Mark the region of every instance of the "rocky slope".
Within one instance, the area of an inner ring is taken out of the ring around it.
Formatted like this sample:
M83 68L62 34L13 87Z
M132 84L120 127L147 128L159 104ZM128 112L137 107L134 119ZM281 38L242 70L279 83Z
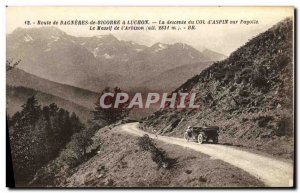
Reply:
M260 34L238 49L230 55L227 59L215 63L180 86L175 92L183 90L197 93L196 103L200 104L200 110L164 110L158 111L144 120L144 126L150 130L154 127L160 130L160 134L181 136L188 125L201 125L205 124L210 125L217 125L221 127L221 143L225 143L233 145L241 145L257 149L273 154L287 158L293 158L294 147L293 140L294 130L293 115L293 97L294 93L293 86L293 20L288 18L274 26L265 32Z

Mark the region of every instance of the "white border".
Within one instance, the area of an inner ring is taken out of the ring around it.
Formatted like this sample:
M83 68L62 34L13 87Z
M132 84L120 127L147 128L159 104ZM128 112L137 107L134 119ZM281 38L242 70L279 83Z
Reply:
M259 0L244 1L224 0L211 0L207 1L187 0L143 0L145 1L137 0L124 1L120 0L84 0L82 1L76 0L8 0L0 1L1 6L0 9L0 32L1 36L0 41L0 59L2 63L0 70L0 90L2 91L0 95L0 108L1 139L1 147L0 172L1 170L0 181L1 185L0 188L1 192L5 192L12 191L5 187L6 183L6 179L5 172L6 171L5 164L6 160L5 151L6 146L5 141L5 108L6 104L5 99L6 94L5 77L6 72L4 63L6 59L5 55L6 46L5 42L6 38L5 33L6 35L5 25L6 27L5 10L5 6L48 6L52 5L61 6L107 6L111 5L126 6L221 6L245 6L249 5L253 6L292 6L299 7L299 0L267 0L263 1ZM18 190L18 192L35 192L41 190ZM299 79L300 78L296 77L297 81L297 90L300 89ZM146 192L162 192L166 190L150 190ZM196 190L203 192L212 192L209 190ZM297 120L300 120L300 116L297 111ZM297 183L299 186L299 176L297 176ZM299 139L299 135L300 131L298 131L297 139ZM59 192L62 190L52 190L55 192ZM132 192L136 190L127 190L127 192ZM236 192L241 192L245 190L237 190ZM299 77L299 68L298 66L297 71ZM113 190L115 192L119 192L121 190ZM288 190L282 190L282 192L288 192ZM297 20L297 27L300 21ZM102 191L112 191L112 190L101 190ZM88 190L91 191L100 191L98 190ZM297 53L299 56L299 48ZM177 192L181 190L173 190ZM299 101L297 106L299 108ZM82 191L81 189L76 191ZM223 189L218 191L224 191ZM297 45L295 41L295 46ZM298 63L298 59L296 63Z

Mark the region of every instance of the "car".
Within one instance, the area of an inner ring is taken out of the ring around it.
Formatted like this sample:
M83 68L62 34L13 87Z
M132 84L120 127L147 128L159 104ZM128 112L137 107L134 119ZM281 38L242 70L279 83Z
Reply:
M197 127L199 126L192 126L194 127L190 127L185 131L184 135L184 139L187 141L191 141L189 140L196 141L200 144L204 143L205 142L209 142L210 139L212 142L213 143L218 143L219 129L219 127L217 126L203 126Z

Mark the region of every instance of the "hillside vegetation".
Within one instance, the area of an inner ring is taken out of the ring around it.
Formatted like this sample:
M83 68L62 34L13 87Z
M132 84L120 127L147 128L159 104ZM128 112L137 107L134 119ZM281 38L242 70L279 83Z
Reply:
M65 187L224 187L228 186L233 187L245 187L249 186L264 187L262 182L242 170L216 159L212 159L207 155L196 153L192 150L186 149L180 149L180 147L159 142L152 140L147 137L141 137L137 138L129 135L121 131L119 127L104 127L95 133L91 147L96 147L101 144L97 154L86 162L73 169L73 172L66 176L66 171L62 170L55 186Z
M217 125L221 127L221 142L233 145L241 145L261 150L273 154L287 158L293 158L293 115L293 47L293 23L292 19L288 18L262 33L231 54L227 59L215 63L180 86L175 92L182 91L196 92L197 96L196 103L200 104L200 109L196 110L161 110L146 118L143 125L146 129L157 128L161 134L169 135L182 136L188 125Z
M79 133L84 127L75 113L70 113L64 109L58 107L54 102L48 106L43 106L39 105L38 101L33 95L22 105L22 109L16 113L11 117L7 115L7 125L9 134L11 149L11 154L13 162L13 166L16 185L21 186L28 183L34 175L37 170L51 160L54 159L70 140L72 135L75 133ZM83 134L79 136L83 138Z

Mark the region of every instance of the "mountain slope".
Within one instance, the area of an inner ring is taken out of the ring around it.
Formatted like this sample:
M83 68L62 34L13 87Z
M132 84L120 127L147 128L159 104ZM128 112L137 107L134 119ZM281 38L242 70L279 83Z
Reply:
M163 72L154 77L150 78L151 79L146 81L141 85L145 85L152 90L161 90L169 92L176 89L178 86L182 84L191 77L197 74L207 67L213 63L209 61L210 62L205 62L190 64L185 65L170 69ZM165 85L169 85L166 89Z
M52 27L47 28L16 29L12 34L7 35L7 58L17 58L23 60L19 66L19 67L25 71L46 79L61 83L72 85L78 85L83 78L88 77L97 77L97 70L98 62L88 50L72 41L70 37L59 29ZM101 82L100 77L98 82Z
M89 109L93 109L94 107L94 102L96 101L97 97L97 93L79 88L50 81L39 77L26 72L20 69L16 68L12 70L7 72L7 76L6 81L7 85L14 86L20 86L29 88L60 97L78 104L85 107Z
M204 70L198 75L190 79L175 91L184 90L197 93L196 103L200 104L200 110L182 110L184 111L165 110L159 111L147 118L143 126L150 127L161 128L160 132L164 134L181 136L188 125L200 124L217 125L221 127L221 142L233 144L240 144L262 150L266 152L289 158L293 158L293 79L293 19L286 19L254 38L230 55L227 59L216 63Z
M89 50L93 54L96 59L105 63L111 64L121 62L125 62L129 60L131 56L137 53L146 48L146 46L140 45L136 43L127 41L121 41L117 39L117 38L110 34L109 35L105 35L89 37L73 37L73 40Z
M225 55L218 53L208 49L206 49L202 51L203 56L204 55L212 61L219 61L225 59L226 57Z
M11 116L18 111L22 110L21 106L26 103L27 99L32 96L34 95L38 101L40 105L44 106L53 103L57 104L58 107L63 108L69 111L70 113L73 112L79 117L81 121L86 121L90 118L91 118L90 110L85 107L81 106L77 104L56 96L38 91L33 89L27 88L20 86L7 86L6 91L6 95L7 95L6 99L7 103L7 113Z
M166 44L158 43L148 47L129 41L123 41L119 40L112 35L108 35L88 37L77 37L71 36L54 27L42 27L40 28L19 28L6 36L7 42L7 58L21 59L20 69L35 75L52 81L92 90L97 92L107 86L117 86L128 89L140 87L143 82L167 70L181 66L198 62L215 61L220 59L218 54L211 55L211 52L201 52L184 43Z
M138 86L149 86L143 83L148 80L153 79L160 74L166 71L190 64L199 63L209 62L211 60L197 50L186 44L180 43L171 44L167 44L157 43L152 46L145 49L141 51L131 58L125 65L121 63L116 64L111 70L116 72L120 74L124 74L130 78L124 80L127 85L131 85L138 84ZM165 83L169 83L168 81L172 82L175 77L164 77L167 79ZM172 85L166 84L165 87L169 90ZM108 68L107 72L112 73ZM185 79L181 80L185 82Z

